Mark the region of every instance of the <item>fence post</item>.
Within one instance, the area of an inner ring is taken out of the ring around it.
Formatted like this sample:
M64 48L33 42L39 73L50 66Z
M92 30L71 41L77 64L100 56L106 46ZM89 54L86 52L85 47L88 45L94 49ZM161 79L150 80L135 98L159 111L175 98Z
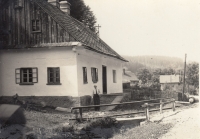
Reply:
M80 118L81 123L82 121L82 108L79 108Z
M163 106L162 99L160 101L160 114L162 114L162 110Z
M172 108L174 112L175 110L175 98L172 103L173 103L173 107Z
M149 107L148 103L145 103L146 107L145 108L146 120L149 121L150 120L149 111Z

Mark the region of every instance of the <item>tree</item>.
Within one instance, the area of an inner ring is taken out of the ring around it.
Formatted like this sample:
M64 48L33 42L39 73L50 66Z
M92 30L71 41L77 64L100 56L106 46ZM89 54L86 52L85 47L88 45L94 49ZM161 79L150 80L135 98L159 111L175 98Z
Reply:
M71 5L71 13L70 11L71 16L83 23L83 24L94 32L96 32L95 23L96 25L96 18L91 10L89 6L86 6L83 0L68 0L68 1Z
M152 75L149 71L148 69L144 68L145 69L140 69L138 73L137 74L138 79L142 81L142 85L143 84L147 83L148 80L151 80Z
M170 68L166 68L161 71L161 75L171 75L175 74L175 70L169 67Z
M160 81L159 77L160 79L161 70L162 69L158 68L154 70L152 77L153 82L155 83L159 83Z
M186 78L187 76L186 81L189 85L192 85L198 88L199 88L199 63L194 62L189 64L188 63L186 70Z

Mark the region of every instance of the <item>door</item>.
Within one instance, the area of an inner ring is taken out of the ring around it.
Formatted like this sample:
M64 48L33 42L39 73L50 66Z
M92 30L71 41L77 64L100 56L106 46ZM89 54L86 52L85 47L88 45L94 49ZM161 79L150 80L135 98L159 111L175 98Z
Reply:
M102 80L103 90L103 94L107 94L107 71L106 66L102 66Z

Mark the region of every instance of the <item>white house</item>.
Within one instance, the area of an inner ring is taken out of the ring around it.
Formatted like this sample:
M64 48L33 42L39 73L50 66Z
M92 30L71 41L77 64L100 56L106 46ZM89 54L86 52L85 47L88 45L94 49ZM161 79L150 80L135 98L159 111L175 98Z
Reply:
M11 0L0 0L0 27L2 33L0 33L0 95L7 96L11 96L17 93L20 96L78 96L91 95L92 93L93 87L95 84L102 94L118 93L122 92L122 63L126 61L94 33L91 31L80 22L70 16L70 4L66 1L59 2L59 0L21 0L15 3Z
M160 78L161 90L165 90L163 89L167 87L171 90L177 90L177 89L181 82L181 78L180 75L160 75Z
M122 77L123 79L123 84L126 85L124 84L129 84L130 86L134 86L138 84L139 83L139 79L137 77L133 72L129 71L124 68L123 71Z

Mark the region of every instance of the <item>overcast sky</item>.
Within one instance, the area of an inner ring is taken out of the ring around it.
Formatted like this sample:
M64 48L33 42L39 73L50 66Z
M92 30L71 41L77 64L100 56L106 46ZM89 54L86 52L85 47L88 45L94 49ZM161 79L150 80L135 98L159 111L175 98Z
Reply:
M86 5L89 5L91 9L94 13L97 19L97 23L101 25L100 32L100 37L110 46L121 55L137 56L138 55L161 55L165 56L178 57L184 59L185 52L187 55L187 60L192 60L199 61L200 57L200 0L84 0Z

